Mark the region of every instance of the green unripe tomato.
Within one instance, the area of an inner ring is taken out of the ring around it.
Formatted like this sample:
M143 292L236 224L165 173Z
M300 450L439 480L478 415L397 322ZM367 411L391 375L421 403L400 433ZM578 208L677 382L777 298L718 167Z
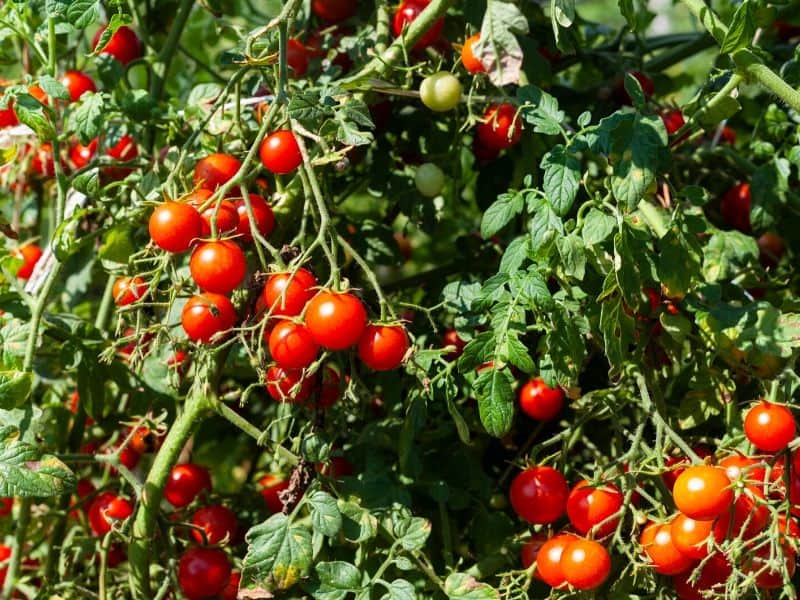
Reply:
M426 163L419 166L416 171L414 179L415 184L419 192L424 196L432 198L439 195L445 183L445 176L443 172L439 167L432 163Z
M460 100L462 92L462 87L459 80L452 73L445 71L441 71L424 79L420 86L420 94L423 104L432 110L438 112L443 112L451 110L457 105Z

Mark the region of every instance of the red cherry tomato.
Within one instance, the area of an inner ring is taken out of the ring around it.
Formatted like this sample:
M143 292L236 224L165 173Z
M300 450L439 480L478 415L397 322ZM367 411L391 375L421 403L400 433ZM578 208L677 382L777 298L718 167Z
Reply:
M80 169L88 165L95 156L98 144L97 137L89 142L89 144L85 146L78 143L73 144L70 149L70 159L75 169Z
M235 513L225 506L219 505L211 505L197 509L192 518L192 525L199 528L192 530L192 535L198 543L216 545L226 540L230 542L235 540L238 529L238 522Z
M222 592L230 580L231 566L225 553L220 548L191 547L182 554L178 564L178 582L182 592L188 600L201 600L215 597Z
M222 240L218 241L206 242L198 246L192 254L190 261L190 270L192 278L202 290L222 294L228 294L241 284L246 274L247 267L245 254L237 244L230 240Z
M773 232L766 232L757 239L757 244L759 248L759 258L760 262L765 269L776 267L785 252L785 245L782 237Z
M565 546L560 559L560 566L567 582L572 586L581 590L594 590L605 582L611 572L611 560L608 551L598 542L591 540L576 538Z
M311 365L317 358L319 354L319 347L315 342L310 332L304 325L285 320L274 326L269 336L269 346L270 354L275 362L285 370L302 369Z
M203 223L200 213L190 204L167 201L156 207L149 220L149 231L151 239L158 247L169 252L178 253L184 252L190 248L195 241L199 239L202 233Z
M769 544L759 546L745 562L744 567L746 571L752 574L756 574L756 584L759 589L764 590L780 589L785 585L783 569L770 566L772 562L772 552ZM782 545L781 551L786 570L789 578L793 577L796 567L796 553L789 545ZM781 554L776 554L775 558L780 560Z
M97 91L94 81L87 75L81 71L71 70L67 70L61 78L61 82L68 91L72 102L77 101L84 93Z
M215 334L227 331L236 325L237 315L233 304L225 295L208 292L192 297L183 308L181 320L184 329L190 339L204 343L208 343Z
M266 307L275 316L293 317L301 314L305 306L314 296L316 292L317 281L313 274L304 268L300 268L294 273L278 273L270 275L262 292L262 297Z
M287 64L291 70L291 74L295 77L302 77L306 72L308 68L310 60L309 52L303 44L298 39L289 39L287 43Z
M280 493L289 487L289 481L283 479L277 475L269 474L264 476L259 480L260 492L271 513L278 513L283 511L283 504L279 497Z
M277 174L287 174L295 170L302 162L302 155L296 139L293 133L288 130L279 130L269 135L262 141L259 152L262 163L265 168L271 172Z
M694 561L679 551L673 542L670 524L664 524L650 523L643 531L640 538L640 543L651 562L655 571L664 575L674 575L685 571L692 567Z
M239 214L234 204L227 200L220 200L215 204L209 205L200 213L203 221L202 231L202 235L205 239L211 236L213 219L216 218L216 230L219 236L237 231L239 224ZM183 199L185 202L190 204L200 211L202 206L206 203L213 194L211 190L200 188L190 194Z
M241 167L241 162L236 158L228 154L220 153L213 153L199 160L195 166L193 179L194 185L208 189L214 190L234 177Z
M480 40L480 34L478 33L466 39L462 47L461 54L462 63L468 72L473 74L485 72L485 68L478 58L474 55L474 45Z
M111 531L113 521L120 521L129 517L133 512L133 505L127 500L112 492L103 492L96 497L90 506L87 515L90 527L95 536L100 537Z
M143 54L142 44L134 31L126 26L121 26L116 30L107 43L102 49L100 53L108 54L112 56L123 65L127 65L134 60L140 58ZM103 33L107 26L103 26L95 35L93 41L93 48L97 51L97 45Z
M405 0L398 8L394 15L393 24L393 30L395 37L400 36L405 28L413 22L426 7L429 3L429 0ZM444 26L444 18L440 16L419 39L415 45L413 50L421 50L435 43L439 37Z
M685 120L682 112L678 109L662 112L660 116L665 126L668 135L673 135L679 131L685 124Z
M23 264L18 269L16 275L19 279L27 280L31 277L36 264L43 255L41 248L38 245L29 243L19 247L18 249L12 251L12 255L16 258L23 260Z
M348 292L340 293L324 290L317 294L307 305L305 315L306 324L316 343L324 348L332 350L343 350L352 346L358 342L367 325L367 315L363 304L358 298Z
M328 23L337 23L347 19L355 14L358 6L357 0L312 0L311 7L313 13L322 20Z
M732 503L734 494L731 488L731 482L722 468L708 465L696 465L688 468L677 478L673 490L673 498L678 509L688 517L698 520L711 520L723 513Z
M117 143L106 150L106 155L120 162L127 162L135 159L138 155L138 149L135 140L129 135L123 135ZM118 167L108 167L103 169L103 174L110 179L117 180L125 178L132 172L132 168Z
M300 403L308 399L313 389L317 377L313 375L303 377L303 370L285 370L278 366L271 366L268 370L266 376L266 385L268 393L275 401L291 403ZM299 384L297 388L294 387Z
M400 325L385 326L381 325L368 325L364 331L358 343L358 356L365 365L376 371L384 371L394 369L401 364L410 346L409 339L404 327Z
M714 527L714 521L696 521L682 514L678 514L672 521L669 526L672 543L679 552L689 558L694 559L701 559L708 555L708 544L709 538Z
M785 406L770 403L765 401L761 401L750 409L745 417L744 424L745 434L749 441L761 451L774 453L784 449L796 437L796 421L791 411Z
M519 396L519 401L522 411L532 418L541 421L548 421L556 417L561 411L564 405L565 395L563 390L559 387L551 388L540 378L534 378L529 381L520 389Z
M570 493L566 505L567 514L571 523L580 534L584 535L601 523L606 522L600 527L595 530L595 536L600 537L605 537L614 531L619 521L619 517L606 521L620 510L623 502L623 496L617 487L610 483L597 487L590 487L589 482L584 480L577 483Z
M564 551L567 546L578 538L571 534L558 534L545 542L541 547L536 558L537 562L536 571L538 578L554 588L560 588L566 584L566 579L561 565L561 561Z
M477 138L482 146L497 152L515 145L520 141L522 134L522 122L516 115L516 109L510 104L491 105L484 114L482 122L477 126L476 131Z
M457 359L462 353L467 343L461 339L455 329L448 329L443 336L443 346L453 346L455 349L444 357L451 361Z
M31 168L34 173L42 177L54 177L55 173L54 158L53 159L52 145L49 143L43 143L34 152L31 164Z
M8 516L11 512L13 507L13 498L9 498L0 498L0 517L4 516Z
M732 482L742 481L756 493L762 492L764 485L770 483L766 476L766 464L761 461L741 455L737 453L726 457L719 461L719 466L725 468L727 475ZM772 470L774 475L775 469Z
M522 564L525 569L529 568L537 559L537 556L547 539L543 534L535 534L523 545L520 551L520 559ZM539 578L538 569L533 572L535 577Z
M264 198L255 194L250 194L249 199L258 232L264 237L268 237L273 230L275 225L275 217L271 207ZM240 234L242 239L248 242L252 242L253 236L248 213L246 203L242 198L234 202L235 209L238 214L238 220L237 233Z
M183 463L173 467L164 486L164 498L177 509L188 505L197 498L202 491L211 492L212 486L209 472L205 467L192 463Z
M115 303L119 306L126 306L142 298L149 286L141 277L120 277L113 284L112 292Z
M229 580L222 592L220 594L220 600L237 600L239 587L241 578L241 574L237 571L232 571L230 575Z
M146 454L158 449L163 442L163 434L151 429L143 425L137 427L130 439L129 446L139 454Z
M750 213L751 209L751 196L749 183L740 183L727 191L720 200L720 211L725 222L733 228L745 233L751 233Z
M535 466L527 469L518 474L512 482L509 493L512 507L518 516L530 523L539 524L546 524L554 522L564 514L569 491L565 478L559 471L547 466Z
M662 473L662 478L667 488L672 491L675 482L680 475L690 463L688 459L683 456L679 457L673 456L669 456L665 462L667 467L671 469ZM698 457L702 459L712 456L713 452L705 446L699 445L692 448Z
M770 514L764 498L747 491L743 491L731 507L724 511L716 521L714 527L714 536L719 544L726 539L732 539L740 537L746 540L759 535L767 526L770 519Z
M19 121L13 108L13 100L8 103L8 107L0 110L0 128L3 128L15 126L19 124ZM0 97L0 101L2 101L2 97Z

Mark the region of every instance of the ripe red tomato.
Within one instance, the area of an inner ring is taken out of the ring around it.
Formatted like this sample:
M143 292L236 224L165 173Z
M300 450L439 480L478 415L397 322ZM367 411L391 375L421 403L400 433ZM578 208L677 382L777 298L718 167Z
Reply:
M672 543L679 552L689 558L694 559L701 559L708 555L708 542L714 525L714 521L697 521L679 513L669 524Z
M451 361L457 359L463 352L466 345L465 341L461 339L455 329L448 329L443 336L443 346L453 346L455 349L444 357Z
M774 268L778 263L784 254L785 250L785 245L782 237L773 232L766 232L757 239L757 244L759 248L759 258L760 262L764 268Z
M42 144L34 151L31 163L31 168L34 173L42 177L54 177L55 173L54 161L52 149L52 145L49 143Z
M406 26L411 24L427 6L430 0L404 0L400 5L395 13L393 21L393 32L396 37L401 35ZM440 16L419 39L415 45L413 50L421 50L435 43L439 37L444 26L444 18Z
M178 582L181 590L188 600L201 600L215 597L222 592L230 580L231 566L225 553L220 548L191 547L182 554L178 564Z
M720 137L720 141L731 145L735 145L736 141L736 131L732 128L728 126L724 126L722 130Z
M603 584L609 576L611 569L611 558L605 547L595 541L577 538L567 544L563 550L560 561L561 568L567 582L572 586L581 590L592 590Z
M260 479L258 483L261 489L260 492L265 502L271 513L278 513L283 511L283 504L278 496L281 492L289 487L289 481L283 479L279 476L274 474L267 474Z
M671 469L662 473L662 478L667 488L672 491L675 482L680 475L685 471L686 467L690 464L688 459L684 456L671 456L666 459L665 464ZM702 459L712 456L713 452L706 446L699 445L692 448L696 455Z
M535 534L523 545L520 551L520 558L523 568L527 569L537 560L537 556L547 539L544 534ZM534 571L534 577L539 578L538 569Z
M186 252L202 234L203 221L198 211L190 204L168 201L156 207L149 220L149 231L152 241L159 247L164 250L175 253Z
M107 43L102 49L100 53L109 54L125 66L143 55L143 50L141 42L135 32L131 29L125 26L121 26L116 30ZM95 50L102 34L107 26L104 26L95 34L92 45Z
M192 463L184 463L173 466L164 487L164 498L177 509L188 505L197 498L202 491L211 492L212 486L209 472L205 467Z
M543 581L555 589L564 586L566 582L566 578L561 565L561 561L565 548L578 538L571 534L558 534L545 542L538 551L537 557L536 574Z
M120 277L113 284L112 292L115 303L119 306L126 306L142 298L149 286L141 277Z
M546 524L554 522L564 514L569 491L565 478L561 473L552 467L544 466L534 466L523 471L516 476L512 482L509 493L511 504L518 516L530 523L539 524Z
M332 350L343 350L352 346L358 342L367 325L367 314L363 304L357 297L347 292L339 293L328 290L322 290L307 305L305 315L306 324L316 343L324 348Z
M95 84L91 78L83 72L74 70L67 70L61 78L61 82L68 91L72 102L77 101L84 93L97 91Z
M561 411L564 405L565 395L563 390L559 387L551 388L540 378L534 378L527 382L519 391L519 401L522 411L532 418L541 421L548 421L556 417Z
M255 194L249 194L250 203L258 232L265 237L269 236L273 230L275 225L275 219L273 211L271 207L264 198ZM237 233L240 234L242 239L248 242L252 242L253 235L249 220L249 217L245 200L239 199L234 202L235 209L238 214L238 220Z
M756 584L759 589L764 590L779 589L784 586L784 577L782 568L771 567L772 560L770 544L761 544L753 553L750 558L746 560L743 566L748 573L756 574ZM789 545L782 545L781 549L786 570L791 579L796 569L796 553ZM781 555L777 553L776 558L780 561Z
M260 147L259 152L262 163L265 168L271 172L277 174L287 174L295 170L302 162L302 155L298 144L294 134L288 130L279 130L272 133L263 140Z
M750 409L745 417L744 428L746 436L750 442L760 450L766 452L777 452L785 448L796 437L796 421L791 411L785 406L770 403L765 401L761 401Z
M354 15L358 6L357 0L312 0L311 5L312 12L325 22L330 23L337 23L346 19Z
M19 121L13 108L13 100L8 103L8 107L0 110L0 128L3 128L15 126L19 124ZM2 98L0 95L0 101Z
M679 551L673 542L670 524L649 523L645 528L640 537L640 543L653 565L655 571L664 575L674 575L688 570L693 564L693 560Z
M214 190L234 177L241 167L241 162L233 156L223 153L213 153L201 159L196 163L194 171L193 180L195 186L202 187L207 189Z
M41 248L35 244L29 243L21 246L17 249L12 251L12 255L16 258L23 260L23 264L18 269L16 275L19 279L28 280L31 276L36 264L43 255Z
M220 600L237 600L239 587L241 578L241 574L237 571L232 571L230 575L229 580L222 592L220 594Z
M272 359L281 367L286 370L301 369L308 367L316 360L319 354L319 347L315 342L310 332L304 325L287 320L284 320L274 326L269 335L269 348Z
M96 497L90 506L87 515L90 527L95 536L101 537L111 531L112 525L114 521L127 519L133 512L133 505L127 500L112 492L103 492Z
M679 131L685 124L685 120L683 114L680 109L666 111L661 113L661 118L664 123L668 135L673 135Z
M585 535L593 528L601 523L606 522L595 530L595 536L601 538L607 536L615 530L619 521L619 517L606 521L620 510L623 502L623 496L617 487L610 483L604 484L600 487L590 487L589 482L584 480L577 483L570 493L566 505L567 514L571 523L580 534Z
M521 139L523 127L520 119L516 117L516 109L510 104L492 105L485 111L482 122L477 125L476 132L477 138L481 145L494 151L499 151L516 145Z
M287 64L291 70L290 74L296 77L302 77L306 72L308 68L310 60L309 52L303 44L298 40L293 38L288 40L287 45Z
M118 142L106 150L106 154L112 158L120 162L127 162L135 159L138 155L138 150L136 142L132 136L125 135L120 138ZM128 173L129 169L118 169L108 169L108 171L117 174Z
M245 254L237 244L229 239L202 243L192 254L190 261L190 270L192 278L202 290L222 294L231 293L243 280L247 271L247 263Z
M227 331L235 325L237 320L237 313L231 301L226 296L215 293L208 292L192 297L183 308L181 320L184 329L190 339L204 343L210 342L213 336L218 333Z
M376 371L384 371L394 369L401 364L409 348L410 344L405 328L401 325L368 325L364 331L358 343L358 355L362 362L370 368Z
M769 481L766 476L766 463L737 453L726 457L719 461L719 465L725 469L727 475L732 482L742 481L756 493L761 492L765 483L769 485ZM775 466L772 471L773 477L775 473Z
M78 143L73 144L70 149L70 160L75 169L80 169L88 165L95 156L98 144L97 138L94 138L89 144L85 146Z
M702 567L698 581L693 584L688 581L693 573L691 569L673 577L673 585L680 600L705 600L709 597L704 593L715 589L718 585L723 584L731 574L732 568L726 558L721 553L714 553Z
M192 530L192 534L198 543L216 545L227 539L229 543L235 540L238 530L238 522L235 513L227 507L220 505L210 505L199 509L194 513L191 523L196 527L201 528Z
M749 183L740 183L729 189L722 197L720 201L720 211L723 218L728 225L744 233L751 233L750 215L751 207L751 196Z
M485 68L478 58L474 55L474 45L480 40L480 34L478 33L466 39L462 47L461 54L462 63L468 72L473 74L485 72Z
M0 517L9 515L11 513L13 506L13 498L4 497L6 498L0 498Z
M266 376L266 385L268 393L277 402L300 403L307 400L313 390L316 379L316 374L303 377L303 370L285 370L278 366L271 366L268 370ZM299 384L298 388L294 390L296 384Z
M750 491L743 491L735 501L732 507L727 509L716 521L714 527L714 536L719 544L726 539L734 539L740 537L745 540L750 539L760 534L767 526L770 519L770 514L764 498L759 494L754 494Z
M146 454L158 449L163 442L164 434L149 428L146 426L142 425L137 427L130 439L129 446L139 454Z
M200 213L203 221L202 230L202 236L206 238L211 236L212 228L212 222L216 217L216 226L217 234L220 235L231 233L237 230L239 225L239 214L235 206L232 202L223 199L214 204L208 206ZM200 188L183 198L184 202L188 203L195 207L200 212L202 207L206 203L213 194L211 190Z
M731 482L722 468L708 465L696 465L688 468L677 478L673 490L673 498L678 509L685 515L697 520L711 520L723 513L732 503L734 494L731 488Z
M313 274L304 268L300 268L294 273L277 273L270 275L262 292L262 297L267 308L273 316L293 317L300 314L305 306L314 296L316 292L317 281Z

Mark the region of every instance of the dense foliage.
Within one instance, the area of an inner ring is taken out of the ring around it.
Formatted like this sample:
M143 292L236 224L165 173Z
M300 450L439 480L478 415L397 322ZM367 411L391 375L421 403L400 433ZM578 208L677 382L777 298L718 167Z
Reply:
M794 367L800 340L800 297L793 261L800 246L800 30L798 1L677 0L657 16L642 0L521 2L502 0L305 1L193 0L17 0L0 2L0 228L7 241L0 255L0 598L113 598L520 599L588 593L607 598L797 597L793 582L800 536L800 461L793 404L800 382Z

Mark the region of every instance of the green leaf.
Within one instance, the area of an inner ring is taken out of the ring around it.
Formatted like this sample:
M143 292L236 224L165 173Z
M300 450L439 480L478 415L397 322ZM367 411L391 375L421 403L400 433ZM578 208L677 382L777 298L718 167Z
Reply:
M321 562L315 565L315 571L321 583L333 589L347 591L356 590L361 588L361 575L359 570L353 565L347 562L341 561L333 561L329 562Z
M631 358L628 348L633 341L634 319L624 311L624 307L621 297L616 296L601 303L600 327L603 337L606 355L612 367L616 369L620 368L626 360Z
M49 75L41 75L38 79L38 84L49 97L65 100L70 100L70 96L69 92L61 82Z
M585 245L590 247L603 241L615 230L617 223L616 219L612 216L604 213L596 208L591 208L584 218L581 234Z
M522 195L518 193L507 193L499 196L497 200L486 210L483 216L481 224L481 234L484 239L488 239L510 222L515 216L522 212L524 205L524 200Z
M377 536L377 531L378 523L376 518L366 510L362 508L353 502L339 500L337 505L342 515L342 530L346 539L354 543L360 543Z
M243 564L242 583L244 588L263 586L276 589L286 589L294 585L307 574L311 563L312 555L311 535L308 529L297 526L292 526L288 517L282 513L278 513L248 531L246 537L248 548Z
M76 484L76 478L70 469L54 456L42 453L36 446L19 440L19 430L11 426L3 426L0 430L0 497L49 497L63 495L72 491Z
M531 249L536 252L553 242L556 237L564 234L563 223L548 201L541 201L533 215L529 225L531 237Z
M543 158L541 163L544 173L542 185L545 195L558 216L565 216L570 210L578 192L581 173L581 166L576 157L566 151L564 145L560 144L553 147Z
M33 373L13 370L0 370L0 409L9 410L23 405L30 395L33 385Z
M83 29L99 20L100 13L97 0L72 0L71 4L67 7L66 16L70 23L77 29Z
M395 525L394 530L394 535L404 549L408 551L415 551L423 548L431 532L431 523L426 519L419 517L411 517L402 520Z
M114 226L106 232L103 243L99 250L99 256L101 259L123 264L127 264L129 258L136 250L133 241L134 237L132 228L126 224L122 224Z
M506 85L519 83L523 58L523 51L514 33L527 34L529 30L527 19L515 4L498 0L487 0L486 7L481 27L480 38L473 48L476 57L481 61L492 84L500 87Z
M560 27L567 28L571 27L575 19L575 4L574 0L550 0L550 7L551 23L557 45L560 39Z
M523 105L519 114L528 122L534 125L534 131L547 135L559 135L562 131L561 123L565 122L566 118L565 113L559 109L558 99L534 85L527 85L517 90L517 97Z
M678 230L673 227L659 242L660 251L657 263L657 270L660 281L667 290L670 297L682 297L688 292L694 280L700 276L701 256L686 239L684 235Z
M514 408L513 392L511 388L511 375L507 368L499 369L492 367L483 370L475 381L474 388L477 396L479 408L479 415L482 423L489 434L495 437L501 437L509 431L513 422Z
M95 93L87 92L81 96L77 107L70 117L70 124L82 144L86 145L100 134L105 124L104 112L105 113L104 99L102 93Z
M314 530L329 537L335 536L342 527L342 518L334 498L326 492L322 491L316 491L308 498L308 502L311 507L311 512L312 526Z
M445 581L444 591L449 600L499 600L499 593L489 585L478 581L473 576L463 573L451 573Z
M25 94L21 94L17 96L14 110L20 122L31 128L39 138L45 140L54 138L56 134L52 123L47 115L44 105L32 96Z
M702 270L704 278L709 282L726 280L736 275L749 264L753 263L758 260L758 247L754 238L737 231L718 231L713 235L704 249Z
M107 27L106 27L95 45L92 55L96 56L100 54L101 50L107 45L113 35L121 26L130 24L132 22L132 18L130 15L121 13L114 13L108 23ZM121 65L118 61L114 60L114 64Z
M100 186L99 172L99 168L91 168L74 177L72 181L72 185L76 191L78 191L90 197L95 197L98 195Z
M516 238L509 243L504 252L501 261L499 269L500 272L511 273L518 270L529 256L530 252L530 236L524 235Z
M737 8L729 25L727 33L721 45L720 54L730 54L742 48L746 48L751 44L756 28L753 18L751 0L744 0Z
M393 581L389 584L387 593L381 596L381 600L415 600L415 594L414 587L409 581L398 579Z
M618 7L623 17L625 18L629 28L633 31L637 31L637 21L636 14L634 9L633 0L618 0Z

